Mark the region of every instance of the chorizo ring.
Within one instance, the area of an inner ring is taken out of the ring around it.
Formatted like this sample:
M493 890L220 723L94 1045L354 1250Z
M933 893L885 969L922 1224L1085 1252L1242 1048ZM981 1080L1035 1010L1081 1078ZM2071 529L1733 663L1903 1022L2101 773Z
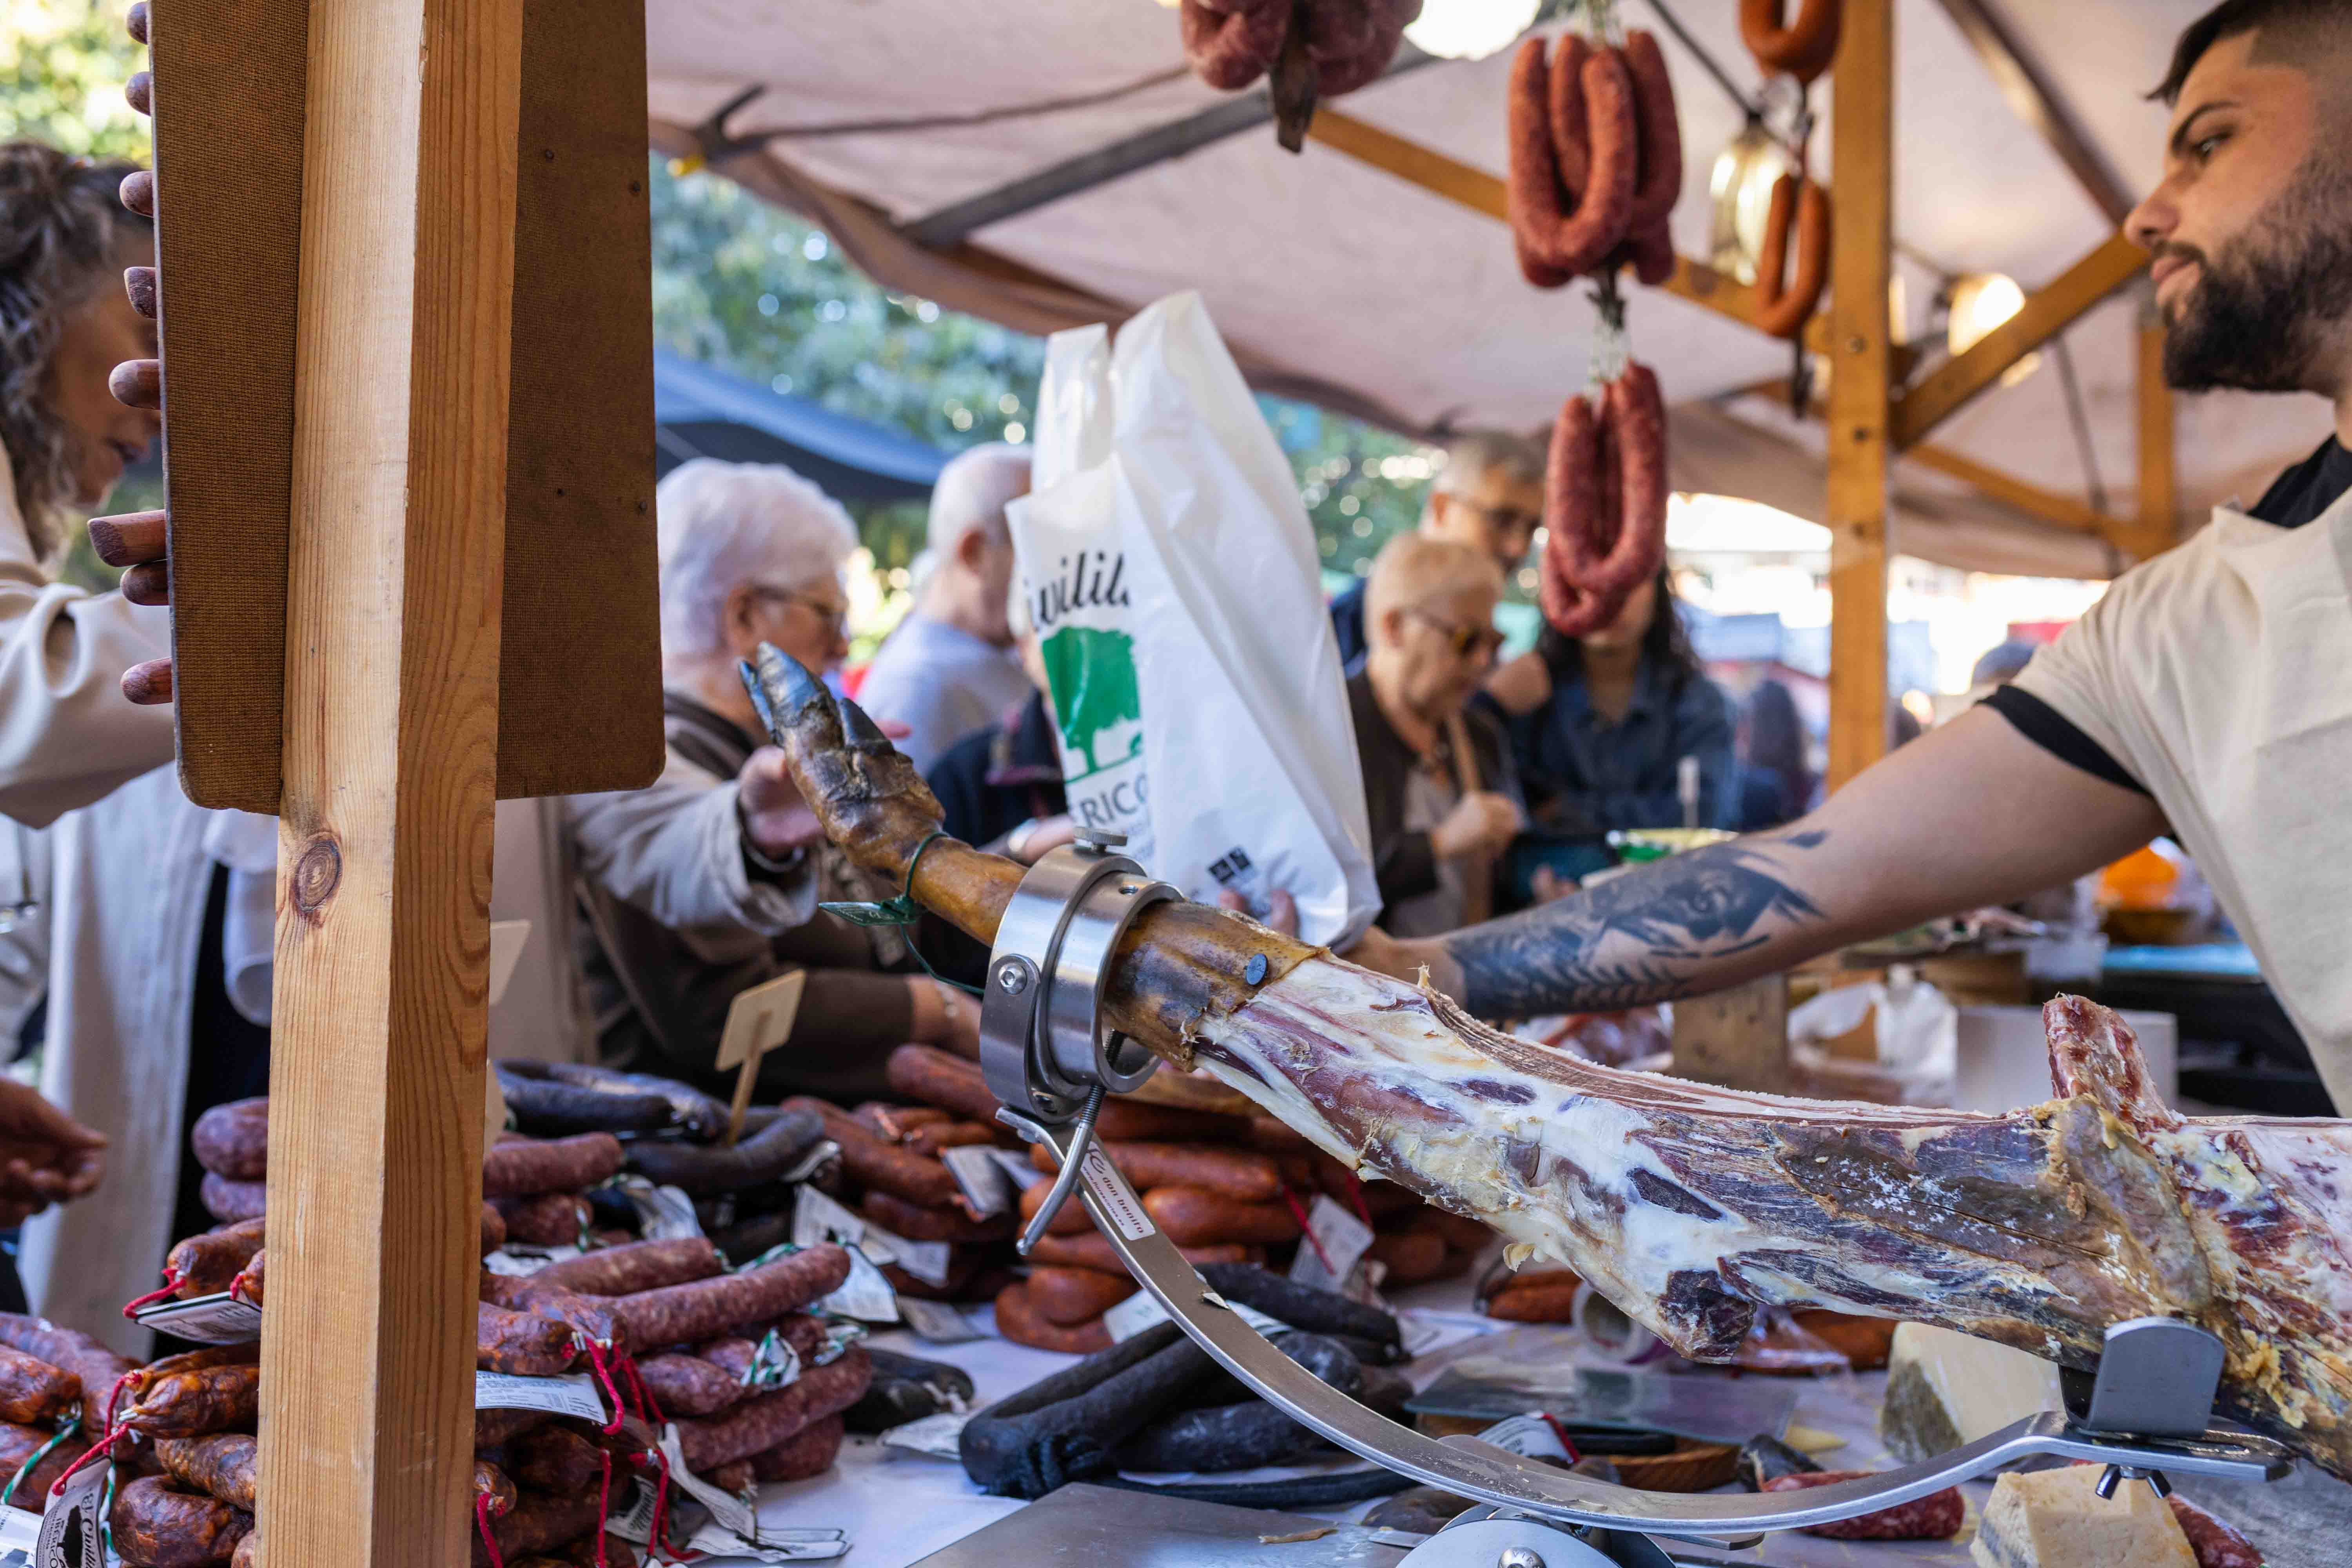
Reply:
M1186 58L1196 77L1210 87L1229 92L1247 87L1269 68L1281 50L1291 15L1290 0L1181 0L1180 35Z
M1074 1326L1055 1325L1036 1310L1025 1281L1007 1286L993 1298L995 1328L999 1336L1017 1344L1064 1353L1091 1354L1110 1349L1114 1341L1099 1319Z
M1601 418L1586 397L1579 394L1565 400L1555 423L1548 452L1545 506L1546 541L1539 565L1539 604L1547 621L1564 636L1578 637L1599 628L1613 617L1619 606L1606 604L1575 579L1576 540L1614 526L1613 520L1601 512L1609 501L1601 481Z
M906 1099L946 1110L965 1120L992 1124L999 1103L985 1083L978 1065L935 1047L919 1044L907 1044L895 1048L885 1061L886 1080L893 1092Z
M22 1351L0 1345L0 1420L17 1423L43 1422L56 1415L82 1396L81 1382L75 1374ZM103 1396L103 1389L91 1397Z
M1255 1150L1156 1142L1104 1141L1099 1145L1115 1168L1140 1191L1169 1185L1203 1188L1243 1202L1267 1202L1278 1199L1284 1184L1279 1163L1272 1156ZM1043 1145L1034 1145L1029 1163L1043 1173L1052 1174L1058 1165Z
M1279 1202L1259 1203L1239 1202L1209 1190L1173 1185L1153 1189L1143 1195L1143 1206L1155 1224L1180 1246L1198 1246L1222 1242L1272 1246L1297 1239L1300 1233L1297 1219L1288 1205Z
M1740 26L1744 44L1763 68L1785 72L1808 84L1819 77L1833 60L1840 38L1841 0L1801 0L1795 21L1783 26L1783 0L1740 0Z
M1654 35L1642 29L1629 30L1622 53L1632 91L1638 137L1637 177L1628 218L1629 234L1663 223L1679 197L1683 177L1682 150L1674 89L1663 53Z
M1099 1319L1104 1311L1132 1296L1139 1287L1127 1273L1113 1274L1076 1268L1045 1266L1034 1268L1027 1279L1028 1300L1038 1315L1057 1327L1074 1328Z
M528 1277L532 1287L554 1287L589 1296L625 1296L709 1278L724 1271L724 1265L709 1239L698 1237L632 1243L590 1252L546 1265Z
M1555 273L1571 277L1590 271L1623 239L1633 195L1637 150L1631 85L1622 61L1613 51L1592 49L1572 33L1562 37L1557 58L1546 68L1541 38L1528 39L1514 60L1508 97L1509 153L1507 213L1524 255L1538 265L1521 268L1533 282Z
M178 1279L176 1293L182 1300L226 1291L264 1246L265 1220L255 1218L191 1237L177 1243L167 1256L165 1270Z
M147 1476L130 1482L116 1494L110 1517L113 1544L122 1563L135 1568L204 1568L228 1563L237 1545L253 1529L252 1516L204 1495L178 1490L163 1477Z
M697 1342L720 1337L801 1309L837 1289L849 1276L849 1253L838 1246L824 1243L740 1273L620 1297L614 1303L615 1314L634 1345L654 1347Z
M837 1457L845 1428L845 1416L835 1414L820 1418L803 1428L799 1434L772 1447L750 1457L754 1479L762 1483L793 1481L812 1478L832 1468Z
M1793 342L1817 304L1828 277L1832 233L1832 215L1828 191L1820 182L1807 179L1800 194L1794 175L1783 174L1773 185L1756 273L1757 326L1768 334ZM1793 226L1795 266L1793 277L1783 279Z
M255 1509L258 1468L257 1440L249 1434L218 1434L201 1437L160 1439L154 1444L155 1455L168 1477L185 1489L203 1492L221 1502L250 1511Z

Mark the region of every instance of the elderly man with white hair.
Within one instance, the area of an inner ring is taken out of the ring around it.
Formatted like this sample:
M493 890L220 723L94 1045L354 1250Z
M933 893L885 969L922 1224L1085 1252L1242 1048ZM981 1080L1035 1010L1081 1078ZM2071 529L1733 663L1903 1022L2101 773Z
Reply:
M1015 563L1004 509L1030 489L1030 457L1024 447L992 443L963 452L945 466L933 490L929 515L928 567L913 608L877 655L858 692L860 704L879 720L897 721L910 731L897 745L924 772L955 742L997 721L1026 698L1030 687L1014 653L1005 606Z
M791 1036L761 1062L761 1099L804 1091L853 1101L884 1092L883 1058L908 1040L954 1046L976 1032L977 1008L919 972L896 930L860 928L814 913L816 900L884 899L898 889L875 886L829 846L791 783L780 752L765 744L736 666L763 641L777 646L814 671L835 670L848 651L843 565L858 542L849 517L817 487L786 468L695 459L669 474L656 490L668 765L652 791L577 797L570 805L584 929L575 934L601 1058L724 1089L715 1056L733 997L797 968L807 974ZM656 824L674 854L648 854L647 830Z

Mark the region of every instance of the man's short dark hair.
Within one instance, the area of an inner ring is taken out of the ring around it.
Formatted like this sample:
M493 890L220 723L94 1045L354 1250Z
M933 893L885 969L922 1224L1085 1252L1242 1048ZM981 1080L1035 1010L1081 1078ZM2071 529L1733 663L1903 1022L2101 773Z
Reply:
M2174 106L2189 73L2216 43L2265 27L2282 26L2298 32L2316 26L2339 26L2352 22L2352 6L2344 0L2225 0L2190 24L2179 37L2166 76L2148 97Z

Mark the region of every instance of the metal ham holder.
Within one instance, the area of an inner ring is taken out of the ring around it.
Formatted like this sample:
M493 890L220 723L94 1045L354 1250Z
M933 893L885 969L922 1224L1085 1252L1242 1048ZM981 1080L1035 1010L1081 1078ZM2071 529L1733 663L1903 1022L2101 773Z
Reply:
M1093 1142L1105 1095L1139 1088L1159 1059L1101 1021L1102 987L1121 935L1143 909L1181 895L1117 851L1123 836L1081 830L1077 845L1053 849L1030 869L1004 913L991 956L981 1024L981 1063L1004 1123L1056 1155L1060 1173L1017 1245L1024 1257L1074 1191L1136 1279L1191 1338L1235 1377L1303 1425L1370 1462L1479 1503L1402 1557L1419 1568L1668 1568L1676 1562L1652 1536L1719 1547L1752 1547L1765 1532L1836 1521L1896 1505L2035 1455L2105 1464L2100 1496L2126 1479L2145 1479L2162 1497L2171 1474L2275 1481L2293 1467L2286 1448L2259 1435L2208 1428L2224 1352L2219 1338L2187 1322L2149 1317L2111 1326L2097 1376L2066 1373L2066 1411L2047 1411L1925 1463L1861 1479L1780 1493L1715 1495L1648 1491L1611 1485L1533 1461L1469 1436L1436 1439L1376 1414L1326 1384L1268 1342L1204 1281L1148 1215L1135 1191Z

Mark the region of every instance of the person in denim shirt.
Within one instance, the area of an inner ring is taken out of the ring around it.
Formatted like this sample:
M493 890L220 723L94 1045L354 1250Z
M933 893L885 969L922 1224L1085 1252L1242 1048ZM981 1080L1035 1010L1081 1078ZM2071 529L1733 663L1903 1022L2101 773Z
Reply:
M1683 630L1665 570L1635 592L1613 623L1580 639L1545 628L1535 649L1510 663L1488 684L1487 694L1506 717L1521 784L1537 823L1567 832L1684 826L1685 811L1678 791L1678 762L1695 756L1698 764L1697 826L1733 826L1738 807L1732 707L1721 689L1705 676Z

